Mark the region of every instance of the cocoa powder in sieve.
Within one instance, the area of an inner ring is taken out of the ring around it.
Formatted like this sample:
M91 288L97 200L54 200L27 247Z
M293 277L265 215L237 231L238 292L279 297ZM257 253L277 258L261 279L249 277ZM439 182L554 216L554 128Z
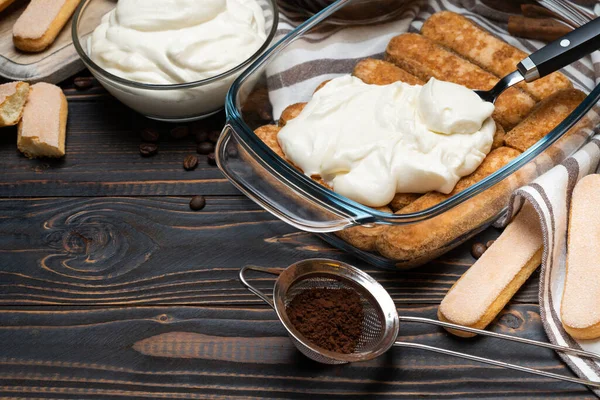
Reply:
M287 315L293 325L304 337L317 346L327 350L345 354L353 353L357 346L362 333L363 309L360 297L356 292L350 289L337 289L313 288L304 291L295 296L286 308Z

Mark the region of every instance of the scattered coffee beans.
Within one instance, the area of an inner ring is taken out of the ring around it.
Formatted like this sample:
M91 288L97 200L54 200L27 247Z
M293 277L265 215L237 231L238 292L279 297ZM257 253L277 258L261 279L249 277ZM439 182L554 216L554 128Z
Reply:
M95 79L92 77L78 77L74 79L74 85L77 89L82 90L88 89L95 85Z
M188 171L195 170L198 165L198 158L194 155L188 155L184 160L183 165L184 169Z
M295 296L286 309L290 321L299 332L307 339L319 347L327 350L350 355L355 350L362 333L362 325L364 313L360 297L353 289L336 289L314 288L303 291Z
M197 145L197 152L198 154L207 155L213 152L214 150L214 144L213 144L209 142L203 142Z
M154 143L141 143L139 147L140 154L144 157L149 157L155 155L158 151L158 146Z
M482 243L474 243L471 249L471 253L472 255L475 259L479 259L487 249L486 245Z
M141 139L145 142L154 143L158 141L160 136L159 132L156 130L152 128L145 128L141 130L140 135Z
M191 200L189 205L192 210L197 211L201 210L205 207L206 203L204 196L198 195L199 196L194 196Z
M495 241L496 240L491 240L487 242L486 245L487 248L491 247Z
M208 164L212 166L216 166L217 165L216 161L216 157L214 152L207 155L207 160Z
M180 126L173 128L170 132L170 136L175 139L182 139L188 136L189 134L189 128L186 126Z

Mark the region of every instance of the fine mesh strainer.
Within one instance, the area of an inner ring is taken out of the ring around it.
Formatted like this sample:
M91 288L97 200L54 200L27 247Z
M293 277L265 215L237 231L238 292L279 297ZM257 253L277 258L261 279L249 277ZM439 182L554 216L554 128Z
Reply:
M600 360L600 355L584 351L537 341L488 331L465 327L450 323L418 317L398 316L394 302L386 290L375 280L364 272L350 265L338 261L326 259L310 259L293 264L284 270L247 266L241 269L239 276L242 283L250 290L274 309L296 347L306 356L320 363L335 364L370 360L384 353L393 346L421 349L506 368L560 380L582 384L594 387L600 387L600 383L547 372L531 368L444 349L422 344L396 341L398 334L400 321L430 324L545 348L569 353L582 357ZM286 312L286 307L298 293L311 288L352 289L360 296L364 312L361 337L353 353L345 354L329 351L316 346L305 338L291 323ZM249 270L278 275L273 290L273 302L262 292L250 284L244 274Z

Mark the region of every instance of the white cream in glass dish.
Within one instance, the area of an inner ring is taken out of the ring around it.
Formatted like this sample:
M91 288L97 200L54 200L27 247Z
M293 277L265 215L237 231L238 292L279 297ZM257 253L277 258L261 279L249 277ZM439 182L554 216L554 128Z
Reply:
M73 42L80 57L96 78L110 93L126 105L149 118L166 121L181 122L199 119L212 115L222 109L227 91L233 82L246 67L267 49L276 31L278 19L277 4L270 0L83 0L75 13L72 26Z

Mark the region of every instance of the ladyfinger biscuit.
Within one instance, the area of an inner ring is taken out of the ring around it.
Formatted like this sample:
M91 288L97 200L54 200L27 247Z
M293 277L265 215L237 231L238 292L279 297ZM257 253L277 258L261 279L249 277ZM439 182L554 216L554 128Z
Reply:
M569 220L565 283L561 306L561 318L564 329L573 337L579 339L594 339L600 337L600 215L597 210L598 199L600 198L600 175L588 175L580 180L575 187L572 196Z
M29 84L24 82L13 82L0 85L0 127L16 125L20 120L23 112L24 106L27 100L29 92Z
M390 42L386 50L386 60L390 61L426 82L433 76L437 79L456 83L477 90L489 90L499 81L497 77L419 34L407 33L394 37ZM507 130L513 127L526 117L534 106L535 102L529 95L519 89L513 87L508 89L500 95L495 104L495 110L493 114L494 120L501 124Z
M496 37L472 21L463 16L450 11L443 11L434 14L425 21L421 30L422 35L429 38L450 49L477 65L499 77L503 77L516 70L516 65L522 60L526 58L527 54ZM567 77L558 72L556 72L530 83L523 83L519 86L537 100L543 99L562 89L572 88L572 84Z
M13 0L0 0L0 12L7 8L9 6L15 1Z
M407 206L416 200L424 194L412 193L397 193L392 200L389 205L393 212L398 211Z
M472 265L452 287L441 302L438 311L438 317L440 321L449 322L473 328L482 329L488 326L540 264L543 251L543 238L538 216L534 208L527 202L521 210L496 241L488 249L476 263ZM447 329L453 334L464 337L471 337L475 334L457 330Z
M521 183L520 177L514 176L504 180L475 197L434 218L422 222L418 224L388 227L379 237L377 241L377 250L385 257L400 261L418 259L439 249L492 218L505 206L512 190ZM430 192L422 196L395 214L403 214L421 211L440 203L454 195L478 182L504 166L520 154L517 150L506 147L501 147L490 152L479 167L471 174L459 180L453 191L447 195L437 192Z
M313 94L317 92L321 89L328 83L332 80L327 80L323 82L317 86L313 93Z
M360 79L367 84L384 85L390 84L399 81L412 85L423 85L425 82L415 76L391 63L381 60L366 58L368 59L361 60L355 67L352 74Z
M61 157L65 155L65 143L68 108L66 97L59 87L46 83L38 83L31 86L28 99L24 109L22 118L18 126L18 136L17 145L19 150L29 158L46 157Z
M17 20L13 28L13 41L15 46L22 51L31 52L38 52L42 51L52 44L79 4L80 0L31 0L31 2L27 7L23 13Z
M285 159L285 156L279 144L277 139L277 135L281 128L275 125L265 125L256 129L254 132L268 147L280 157Z
M304 102L302 103L296 103L289 106L285 108L281 115L278 123L279 127L284 127L287 123L289 121L297 117L308 103Z
M506 145L522 152L526 150L545 136L569 115L583 100L587 96L578 89L564 89L548 97L538 104L527 118L507 133L505 140Z
M357 248L364 251L375 251L377 238L387 227L386 225L377 225L370 227L358 226L342 230L335 233L340 238ZM388 207L378 207L377 210L390 213L393 211Z

